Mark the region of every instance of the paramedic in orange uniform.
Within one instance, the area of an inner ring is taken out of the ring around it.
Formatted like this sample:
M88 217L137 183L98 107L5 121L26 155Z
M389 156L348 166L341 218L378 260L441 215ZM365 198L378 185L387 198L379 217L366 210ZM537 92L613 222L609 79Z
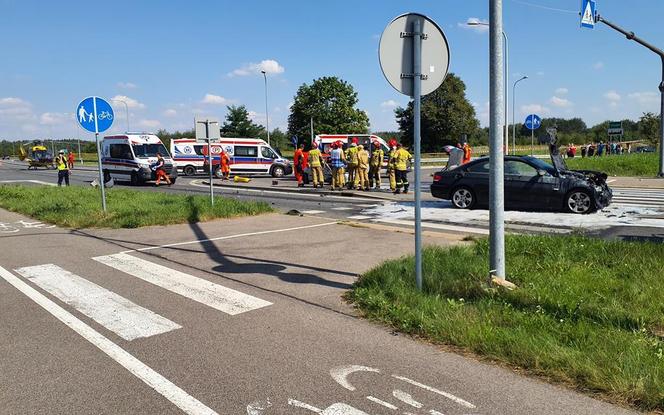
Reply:
M303 172L304 168L303 164L304 156L304 144L300 144L300 145L295 152L293 161L294 167L295 177L298 183L298 187L302 187L304 185L303 180Z
M225 151L222 150L220 157L221 169L222 175L224 180L228 180L230 175L230 159Z

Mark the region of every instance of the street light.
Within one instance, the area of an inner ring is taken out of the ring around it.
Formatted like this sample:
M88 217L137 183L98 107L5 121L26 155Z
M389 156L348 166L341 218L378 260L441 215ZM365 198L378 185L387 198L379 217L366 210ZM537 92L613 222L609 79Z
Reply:
M126 101L118 99L111 99L111 101L120 102L124 104L126 111L126 124L127 128L126 132L128 133L130 131L129 124L129 114L128 105Z
M521 81L528 79L528 76L524 76L514 82L513 86L512 103L512 122L513 126L512 137L512 147L514 153L515 151L515 132L516 128L515 119L515 89L517 84Z
M263 73L265 84L265 100L266 116L266 120L267 140L269 146L270 144L270 135L269 124L268 103L268 99L267 82L266 71L262 70L261 71L262 75Z
M505 88L504 111L504 140L505 154L509 154L509 127L508 122L509 116L508 111L509 93L508 95L509 75L509 39L505 32L501 30L504 42L504 47L505 51L504 58L505 62L504 81ZM489 23L478 21L468 21L467 26L489 26Z

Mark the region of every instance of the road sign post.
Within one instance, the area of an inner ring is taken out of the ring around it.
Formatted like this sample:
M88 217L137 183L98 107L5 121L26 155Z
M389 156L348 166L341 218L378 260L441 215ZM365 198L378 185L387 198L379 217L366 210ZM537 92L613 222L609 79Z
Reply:
M531 156L535 155L534 154L534 130L538 129L541 125L542 120L537 114L531 114L526 117L524 124L531 132Z
M415 167L414 171L415 191L415 267L416 283L418 290L422 289L421 219L420 161L421 123L421 97L434 91L443 83L449 68L449 47L443 31L434 21L421 14L412 13L399 16L390 22L381 35L379 50L379 58L382 71L388 82L400 93L413 97L413 134Z
M211 205L214 205L213 176L213 162L211 142L213 141L218 142L220 138L219 122L215 119L203 119L195 118L195 132L197 141L202 141L207 142L207 148L209 164L209 181L210 201Z
M105 131L112 126L114 117L114 113L110 104L103 99L95 96L91 96L86 98L80 102L75 113L80 126L87 131L95 133L95 137L97 152L99 180L99 185L101 193L102 205L103 212L107 211L105 194L104 177L102 166L101 146L99 140L99 133Z

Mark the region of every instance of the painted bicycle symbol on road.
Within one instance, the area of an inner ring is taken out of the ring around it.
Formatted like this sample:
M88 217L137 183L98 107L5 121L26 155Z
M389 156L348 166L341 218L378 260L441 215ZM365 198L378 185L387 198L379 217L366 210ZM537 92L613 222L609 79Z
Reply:
M382 376L381 382L391 384L392 391L389 396L384 392L376 390L371 393L360 392L366 400L361 406L373 407L376 412L382 413L387 409L405 415L425 414L432 415L442 415L461 411L465 414L476 409L475 405L453 394L400 375L384 375L379 369L358 365L349 365L330 369L330 376L342 387L348 391L356 392L357 388L350 382L349 377L356 373L362 373ZM287 413L298 414L313 413L325 415L370 415L371 413L344 402L335 402L322 409L319 404L306 402L293 398L288 398L287 405L291 410ZM268 398L267 400L253 402L247 406L247 415L268 415L271 410L275 413L284 413ZM372 381L372 386L379 384Z
M55 225L49 225L38 221L36 222L31 222L23 220L13 222L0 222L0 234L9 234L16 233L23 229L48 229L55 228Z

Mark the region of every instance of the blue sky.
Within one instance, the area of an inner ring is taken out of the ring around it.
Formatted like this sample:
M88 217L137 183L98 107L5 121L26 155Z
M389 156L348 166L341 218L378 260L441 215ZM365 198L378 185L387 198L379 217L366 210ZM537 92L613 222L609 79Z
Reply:
M91 137L76 126L73 113L79 100L90 95L121 99L129 104L131 130L191 129L194 115L225 116L227 104L244 104L258 123L265 123L264 85L260 69L268 71L270 127L286 128L289 106L299 86L321 76L337 76L353 84L359 95L359 107L369 113L372 131L395 129L394 105L405 105L408 99L392 89L381 74L377 53L380 34L393 17L408 11L426 14L443 27L451 48L451 69L467 84L467 94L484 126L488 121L488 37L485 29L465 26L469 18L488 20L488 0L399 0L275 1L117 0L113 2L0 0L0 48L4 59L0 71L0 139ZM600 23L594 30L579 29L579 0L504 0L504 27L510 39L510 82L523 74L530 76L517 87L517 121L532 111L544 116L581 117L590 125L608 119L637 118L643 111L659 112L660 61L654 54ZM664 49L664 0L598 0L600 14ZM125 105L115 101L116 120L112 132L126 130Z

